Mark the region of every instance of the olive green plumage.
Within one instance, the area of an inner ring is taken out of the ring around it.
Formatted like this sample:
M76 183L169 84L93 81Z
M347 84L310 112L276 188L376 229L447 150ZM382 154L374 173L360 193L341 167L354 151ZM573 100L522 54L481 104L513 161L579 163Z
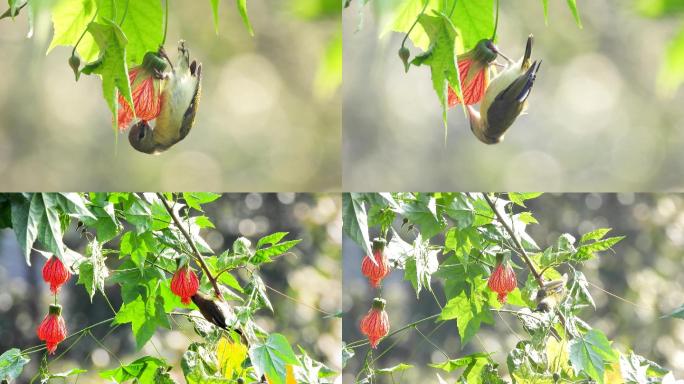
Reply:
M234 315L228 305L223 301L198 291L198 292L190 298L198 308L203 317L208 321L222 329L228 330L232 330L241 335L243 333L238 329L232 327L228 324L234 322Z
M194 61L190 62L189 52L185 45L184 41L180 40L178 48L178 59L171 72L163 74L161 97L161 111L155 122L155 126L151 127L147 121L140 121L133 126L129 133L129 143L138 151L150 154L156 154L164 151L185 138L193 126L201 95L201 65ZM166 58L164 51L160 48L160 54Z
M488 87L478 112L472 106L468 106L468 114L472 131L478 139L487 144L494 144L500 142L506 132L518 117L527 108L527 101L535 80L541 61L530 61L533 40L531 34L528 39L524 56L517 62L511 64L492 80Z

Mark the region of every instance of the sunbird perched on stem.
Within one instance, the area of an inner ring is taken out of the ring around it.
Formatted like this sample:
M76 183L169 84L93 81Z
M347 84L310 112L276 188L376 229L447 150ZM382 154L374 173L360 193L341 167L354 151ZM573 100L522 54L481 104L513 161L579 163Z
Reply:
M234 322L235 315L232 310L225 301L221 300L198 291L190 298L198 308L203 317L208 321L222 329L227 330L232 330L241 335L243 334L238 328L232 327L231 317Z
M161 96L161 108L154 127L151 127L147 121L141 120L133 126L129 133L129 143L138 151L150 154L163 152L186 137L193 125L199 102L201 90L201 65L194 61L190 62L188 50L185 46L185 42L181 40L178 46L178 58L174 67L164 50L160 48L159 54L171 64L171 73L164 73Z
M479 112L470 105L467 106L471 129L477 138L487 144L494 144L501 141L506 131L527 107L527 101L536 77L541 61L530 61L533 38L531 34L528 38L524 56L517 62L509 64L489 85L485 93Z
M536 297L537 305L535 311L540 312L553 312L556 308L564 298L567 292L566 286L568 279L567 274L563 274L560 279L545 282L538 292Z

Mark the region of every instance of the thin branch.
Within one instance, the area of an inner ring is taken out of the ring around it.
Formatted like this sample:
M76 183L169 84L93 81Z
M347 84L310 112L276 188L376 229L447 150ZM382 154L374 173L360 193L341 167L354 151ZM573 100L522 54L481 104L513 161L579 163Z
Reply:
M543 279L532 263L527 253L515 235L515 234L511 228L503 218L503 217L487 194L488 193L483 193L484 198L499 220L501 224L509 234L517 248L519 249L521 258L527 265L541 289L545 288ZM567 329L565 316L557 309L555 311L559 318L561 324L568 335Z
M390 333L383 338L384 339L388 338L401 332L407 329L414 327L419 324L429 320L435 319L441 315L441 312L421 319L405 325L402 327ZM366 339L360 339L347 344L347 348L353 349L365 345L369 343Z
M78 331L66 336L63 342L75 336L87 331L100 325L112 322L114 320L114 316L110 318L88 326ZM40 344L26 349L21 352L23 354L27 354L37 352L45 348L44 344Z
M315 306L299 301L293 297L286 294L270 286L265 284L265 287L273 292L282 296L289 300L314 310L323 314L327 316L334 316L334 314L326 311Z
M212 275L201 254L198 250L193 239L188 232L182 225L179 219L164 197L161 193L156 193L158 197L173 220L176 226L181 232L189 244L194 254L196 261L200 266L213 286L217 298L222 298L222 296L216 278Z
M490 207L497 217L499 221L503 227L510 236L519 252L522 259L527 265L528 268L535 278L535 279L540 287L543 287L544 282L541 276L532 263L526 251L521 244L514 232L505 220L495 205L486 193L483 193L484 198Z

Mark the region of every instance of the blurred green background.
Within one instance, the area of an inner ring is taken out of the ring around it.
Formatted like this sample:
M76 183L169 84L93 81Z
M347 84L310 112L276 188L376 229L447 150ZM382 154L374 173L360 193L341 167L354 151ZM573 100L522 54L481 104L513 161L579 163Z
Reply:
M543 62L530 98L528 114L521 116L511 128L502 144L486 146L474 138L461 108L450 109L448 140L445 148L441 109L427 68L413 67L406 74L397 54L403 35L391 33L379 40L378 35L389 19L378 17L399 3L392 0L374 0L362 9L358 1L343 11L344 47L343 122L343 183L347 190L539 190L559 192L669 190L683 188L684 158L681 149L684 145L684 90L666 96L658 84L667 49L675 42L681 47L670 59L681 75L684 70L684 8L681 1L657 0L614 0L577 2L584 29L579 29L565 2L549 2L549 26L545 25L542 1L501 1L498 47L511 58L522 56L526 38L531 32L535 38L532 57ZM409 45L413 55L421 52Z
M72 49L60 46L45 56L53 32L48 13L41 13L37 19L33 38L27 39L27 20L24 10L13 22L9 18L0 20L0 72L4 74L0 86L0 177L4 190L177 190L273 191L294 190L319 191L340 189L340 92L336 89L341 79L341 45L340 4L338 0L253 1L248 3L249 16L255 31L255 37L250 37L232 0L220 2L220 35L215 34L210 1L171 1L167 49L173 59L177 40L185 38L192 57L203 63L202 97L195 125L186 139L159 157L137 153L129 146L127 135L115 135L111 127L111 115L103 98L100 79L94 76L84 76L76 83L67 62Z
M579 268L590 282L589 289L596 302L597 310L589 308L580 316L591 325L603 331L623 353L629 348L673 371L678 379L684 378L684 319L659 318L684 304L684 194L547 194L526 203L540 224L528 226L528 232L542 248L555 244L560 234L569 233L577 238L582 234L597 228L612 227L612 236L625 235L625 239L615 246L615 255L607 252ZM485 325L474 339L461 351L455 320L444 323L428 338L454 358L476 352L489 352L505 367L506 355L519 340L516 334L525 335L516 319L508 313L494 314L495 326ZM381 342L375 357L395 341L398 345L378 361L376 368L390 367L402 362L416 366L403 374L395 373L396 382L438 383L435 372L444 378L453 377L425 365L444 360L444 356L416 332L407 331ZM343 241L344 281L343 308L345 312L343 323L343 341L348 342L363 338L358 329L358 323L369 308L373 293L360 269L363 250L346 237ZM382 294L388 303L386 308L393 329L439 312L434 300L428 293L421 293L421 301L416 301L415 291L403 277L403 271L395 271L385 280ZM367 348L356 349L357 356L350 360L344 371L344 383L353 383ZM427 321L417 328L426 335L435 330L436 324ZM443 304L442 286L433 278L433 288ZM390 376L383 376L381 382L390 383ZM442 243L443 239L434 238L433 242Z
M341 319L328 317L314 308L330 313L338 313L341 303L341 202L338 194L295 194L291 193L251 194L225 194L218 200L204 206L206 214L216 225L216 229L202 230L201 235L217 253L229 248L237 237L244 236L255 242L258 238L277 231L289 232L287 239L303 239L290 253L261 268L264 283L292 299L267 289L275 312L261 311L256 321L269 332L283 333L294 346L301 345L315 358L339 372L341 368L340 351ZM0 352L13 347L24 349L40 343L35 332L53 299L40 274L45 258L34 252L31 259L32 267L27 267L12 230L0 230ZM112 334L101 340L103 345L126 364L142 355L161 356L174 366L172 374L179 383L184 382L180 365L181 356L190 343L196 339L190 323L182 317L172 316L172 330L159 329L142 351L135 352L135 343L129 325L118 327ZM84 287L75 285L77 278L73 277L60 291L59 299L64 308L63 313L68 329L73 332L112 316L112 312L100 294L96 294L92 306ZM96 372L117 366L116 358L90 338L85 337L61 359L50 364L51 372L60 372L75 368L83 368L93 372L81 375L79 382L102 382ZM70 248L83 252L87 243L72 230L64 238ZM32 354L30 364L25 367L21 382L27 382L37 371L41 354ZM116 309L122 304L118 285L106 285L107 294ZM101 338L111 329L106 325L93 329L94 336ZM116 254L109 257L110 268L115 267ZM58 355L70 344L70 340L58 348ZM118 249L117 242L106 244L108 248Z

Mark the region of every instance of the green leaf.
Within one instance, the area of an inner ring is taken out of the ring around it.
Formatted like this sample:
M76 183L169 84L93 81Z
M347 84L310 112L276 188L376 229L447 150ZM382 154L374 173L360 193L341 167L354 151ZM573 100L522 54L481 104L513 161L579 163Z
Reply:
M79 375L87 372L87 370L75 368L73 368L67 371L56 373L51 373L49 374L48 379L57 378L66 378L70 376Z
M448 17L440 13L436 13L435 16L421 15L419 19L419 24L423 27L429 38L430 43L430 47L426 54L417 56L411 63L415 65L426 65L430 66L433 86L442 107L443 120L445 127L445 134L446 136L447 113L447 86L450 85L455 91L460 92L459 76L455 58L455 45L456 29ZM459 4L467 3L460 0Z
M455 359L439 364L428 364L432 367L441 369L447 372L451 372L458 369L466 367L460 378L469 384L479 384L483 383L490 384L504 383L498 377L496 370L496 366L492 361L488 354L480 353L476 353Z
M602 239L605 235L611 231L611 228L601 228L594 230L584 234L581 238L580 240L580 244L588 243L588 242Z
M436 199L433 197L428 197L425 195L420 195L417 200L412 200L401 205L398 211L401 214L411 222L419 227L421 235L427 240L440 233L445 228L445 221L437 214L436 203Z
M468 51L474 48L481 39L491 39L494 29L494 0L474 0L462 1L458 0L456 4L451 20L458 30L459 35L462 41L463 51Z
M128 205L125 209L125 217L128 222L134 226L137 233L141 233L149 230L152 225L152 221L151 212L148 204L141 199L137 198L133 198L126 204Z
M581 336L570 341L569 350L570 348L570 361L576 373L584 372L600 384L603 384L605 368L605 364L617 361L618 357L618 353L611 347L610 343L604 334L594 329Z
M206 216L196 216L198 217L193 217L193 220L194 224L201 228L215 228L215 226L211 220Z
M258 249L262 248L262 246L267 245L267 244L272 245L276 244L282 240L286 235L287 237L288 232L276 232L261 238L261 239L258 240L256 247Z
M157 242L151 232L146 232L139 235L134 232L127 232L121 237L120 244L120 257L127 255L131 255L131 259L141 270L144 266L145 259L148 253L153 252L156 248L156 244Z
M261 304L268 308L273 313L273 308L271 303L266 292L266 286L261 278L258 274L254 273L252 276L251 284L248 288L248 291L252 299L251 301L256 304Z
M677 16L684 13L684 2L677 0L636 0L636 7L639 12L645 16L650 17L656 17Z
M568 7L569 7L577 24L577 25L580 29L583 28L580 17L577 7L576 2L576 0L567 0Z
M95 0L58 0L54 6L51 13L51 17L54 30L54 34L51 42L47 50L48 55L56 46L76 46L79 39L83 36L76 49L82 60L87 63L97 58L99 51L90 34L84 34L97 11L97 6Z
M249 353L250 359L256 370L259 375L265 374L270 384L285 384L286 370L286 365L298 366L299 362L285 336L275 333L269 336L265 343L261 344L255 344L250 348Z
M491 360L489 355L484 353L477 353L469 355L459 358L449 360L441 363L433 364L427 364L431 367L439 369L449 373L461 368L465 367L477 361L481 361L490 362Z
M684 304L678 308L671 313L663 317L671 317L675 318L684 319Z
M577 252L573 255L572 255L571 259L578 262L583 262L596 257L596 253L603 251L609 250L616 244L625 238L624 236L619 236L617 237L612 237L580 245L577 249Z
M11 215L12 227L15 233L18 243L24 254L27 264L30 265L30 255L31 249L37 237L37 229L39 217L31 217L31 202L34 198L30 193L24 196L20 195L11 195Z
M77 193L57 193L57 200L62 210L69 215L76 218L80 220L87 219L95 219L95 217L91 211L87 208L85 199L81 195Z
M62 239L62 226L59 217L60 210L57 195L53 194L33 193L35 194L17 195L13 195L12 200L12 225L19 244L23 251L27 262L30 266L30 253L34 243L37 240L49 251L57 256L64 261L64 245Z
M17 1L19 0L8 0L8 3L11 15L16 15L17 5Z
M437 256L440 250L429 249L429 240L423 240L419 233L414 242L412 252L405 262L405 279L410 281L416 292L417 299L423 287L432 293L431 280L432 274L436 272L439 266L439 262Z
M544 12L544 14L545 23L548 27L548 0L542 0Z
M508 197L510 201L522 207L526 207L525 202L526 200L530 200L538 197L542 195L542 193L508 193Z
M401 363L394 366L386 368L378 369L375 370L376 373L383 374L390 374L396 372L401 372L413 368L413 365L412 365Z
M459 194L455 194L449 198L443 195L442 201L442 205L446 205L445 212L450 218L454 220L458 229L464 229L473 225L475 218L475 214L472 206L469 201Z
M63 259L64 257L64 246L62 238L62 229L61 222L59 218L59 213L57 197L55 194L43 193L38 193L33 196L31 207L31 217L38 217L38 233L37 240L41 242L48 250Z
M129 65L138 65L142 64L143 58L146 53L151 51L156 53L163 40L163 14L161 1L146 1L116 0L117 12L125 16L120 26L128 42L125 53L126 61Z
M173 368L162 359L150 356L145 356L125 365L121 366L115 369L100 372L100 377L116 381L117 383L121 383L136 379L136 382L143 383L169 384L174 382L167 373Z
M96 230L98 239L102 244L114 238L118 233L120 229L120 225L115 215L115 210L113 204L105 200L97 202L97 204L102 204L102 206L90 206L90 209L94 214L96 218L95 220L85 218L83 222L88 226L92 227Z
M398 5L394 10L394 16L392 21L386 25L380 35L382 37L391 31L406 33L410 30L416 20L424 9L426 13L430 13L434 10L438 10L440 6L440 0L406 0L402 2L394 2ZM429 38L423 28L420 24L416 24L409 36L413 44L426 52L430 43Z
M254 32L247 12L247 0L236 0L236 4L239 12L244 24L248 31L251 36L254 36Z
M482 322L491 322L491 314L486 304L486 297L474 292L470 298L464 290L456 296L450 299L444 307L440 316L440 320L445 320L456 319L459 333L461 340L461 348L464 348L467 343L475 336L480 328Z
M192 343L182 357L181 365L187 384L223 384L234 383L235 380L225 378L220 374L218 362L214 354L208 351L206 347L199 343Z
M330 98L340 86L342 84L343 52L343 44L342 27L340 24L335 33L328 40L323 54L319 61L314 81L314 92L316 96L325 99Z
M272 258L280 255L286 252L290 249L298 244L301 240L296 240L288 241L281 243L269 247L256 250L255 254L249 261L255 264L259 264L263 263L270 262Z
M645 384L649 383L648 374L648 364L642 364L633 353L628 356L621 355L619 360L620 362L620 373L625 383L634 384Z
M552 375L548 370L548 364L545 351L540 351L534 348L530 341L520 341L512 351L508 354L507 361L508 369L512 377L518 383L551 384L555 384L557 380L554 380Z
M342 193L343 203L342 213L343 217L343 231L365 251L367 255L372 255L372 251L369 238L366 209L364 203L358 193Z
M532 224L538 224L538 222L533 216L531 212L525 211L527 212L521 212L520 214L516 215L517 220L527 225Z
M215 32L218 36L219 32L219 8L220 0L210 0L212 11L214 25L215 29Z
M100 245L95 238L87 247L88 259L79 265L79 278L77 284L83 284L90 297L91 303L96 290L99 290L104 296L104 283L109 274L109 272L105 264L105 258L102 252L101 243Z
M220 194L205 192L183 192L183 198L188 206L194 209L199 211L203 211L201 205L209 203L214 201L221 197Z
M104 24L96 22L90 23L88 29L94 38L102 53L96 63L87 65L81 72L88 74L95 73L100 75L102 79L102 85L103 95L113 115L116 116L118 111L117 90L131 106L133 105L126 61L126 48L128 41L121 28L110 20L106 20ZM116 130L116 119L113 119L113 125Z
M158 325L166 328L170 327L166 313L164 311L164 305L162 297L158 296L158 281L154 281L148 289L147 299L143 299L141 294L135 300L123 304L115 317L114 323L119 324L131 323L131 327L136 341L137 348L141 349L154 334Z
M574 270L574 274L573 283L570 292L571 297L573 297L573 305L582 304L590 304L596 310L596 305L589 291L589 283L584 274L580 271Z
M674 94L676 90L684 81L684 27L683 25L677 35L667 45L664 61L660 69L657 80L658 88L665 94L669 96Z
M28 355L22 354L20 350L15 347L4 352L0 357L0 381L5 381L11 382L16 379L21 375L24 366L29 363L30 359Z
M151 229L154 231L162 230L168 228L172 221L171 216L159 200L157 200L151 203L152 225Z

